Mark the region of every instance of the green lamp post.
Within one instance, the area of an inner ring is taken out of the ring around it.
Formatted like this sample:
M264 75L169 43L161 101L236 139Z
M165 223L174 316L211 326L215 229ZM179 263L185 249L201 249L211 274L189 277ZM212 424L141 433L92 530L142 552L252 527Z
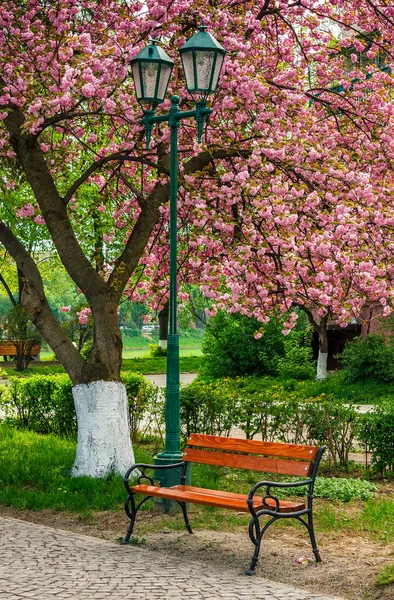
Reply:
M172 96L170 110L166 115L155 116L155 108L164 101L174 62L154 40L131 60L131 64L137 99L143 108L144 115L140 122L144 126L146 135L146 147L149 148L153 125L157 123L168 122L170 129L170 272L169 329L167 348L167 378L165 451L156 457L153 464L163 467L180 461L182 454L180 448L180 388L179 365L179 337L177 333L177 221L178 129L180 121L187 118L194 118L198 127L198 141L201 142L203 127L207 117L212 111L206 104L207 97L216 91L225 54L225 50L202 25L194 36L185 43L180 52L188 90L195 98L195 110L181 111L179 107L179 96ZM154 477L166 486L179 483L179 474L176 470L157 469Z

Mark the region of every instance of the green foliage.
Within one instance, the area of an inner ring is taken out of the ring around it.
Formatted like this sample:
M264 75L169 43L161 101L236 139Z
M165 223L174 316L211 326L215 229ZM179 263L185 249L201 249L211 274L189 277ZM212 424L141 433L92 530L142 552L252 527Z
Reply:
M373 497L374 492L378 491L378 486L369 481L355 478L335 478L317 477L315 482L314 497L318 498L322 498L333 501L349 502L356 499L366 501ZM307 493L307 487L301 486L298 488L287 488L278 491L278 497L295 497ZM285 481L297 481L297 478L290 478Z
M167 356L167 350L166 348L162 348L159 344L150 344L149 346L150 352L150 356L155 357L163 357Z
M375 582L376 580L376 585L381 586L387 585L394 584L394 563L391 563L380 569L376 577Z
M296 387L298 382L280 382L265 378L227 378L209 382L197 379L181 390L181 422L185 438L190 432L228 435L234 427L241 428L249 439L259 434L263 440L276 440L292 443L327 445L333 462L346 467L349 461L349 453L358 431L360 418L354 408L333 397L328 396L324 393L309 399Z
M234 413L237 401L237 396L234 391L230 386L226 385L226 380L220 380L213 382L207 382L196 380L190 384L181 389L181 422L184 427L184 435L187 439L191 432L212 434L228 436L235 422L235 417Z
M255 339L254 335L257 330L261 329L261 323L238 313L230 314L220 310L217 315L211 319L205 330L202 347L204 356L202 366L202 373L213 377L238 376L256 374L270 374L275 375L277 371L277 358L284 355L284 337L277 325L277 321L274 319L264 326L264 335L259 339Z
M38 375L23 379L14 377L10 378L10 386L0 388L0 406L5 413L7 423L39 433L54 434L68 437L77 435L77 423L72 393L72 383L67 375ZM144 417L144 428L158 434L163 421L164 399L163 391L152 384L139 373L123 373L123 380L128 398L131 435L134 441L140 432Z
M320 402L315 403L308 408L305 421L310 437L319 445L327 445L334 463L343 466L347 466L349 462L349 453L356 437L359 431L360 423L360 415L355 411L353 406L344 404L341 400L331 397Z
M18 427L25 428L40 433L52 433L67 436L75 435L77 429L75 412L72 394L72 384L67 375L61 375L43 376L37 375L26 379L10 378L10 384L0 397L0 404L6 415L6 422L14 424Z
M220 311L209 323L206 328L203 340L203 352L204 356L201 373L213 377L231 377L254 374L279 375L283 377L291 377L299 380L312 379L315 375L315 366L313 361L312 344L312 331L304 314L300 314L296 327L286 336L282 334L283 325L280 319L273 317L267 324L263 325L255 319L246 317L238 313L230 314Z
M135 442L137 438L137 434L140 430L142 418L150 416L149 423L151 423L152 417L156 413L159 402L158 398L160 395L159 389L155 386L142 375L138 373L122 373L122 380L125 385L128 399L130 429L132 441Z
M295 327L283 340L284 348L284 356L278 358L277 364L277 368L279 376L285 378L291 378L297 380L311 380L315 378L316 374L316 369L313 358L312 340L313 334L313 328L309 325L306 314L301 311Z
M375 334L371 334L363 338L359 337L347 343L339 359L343 367L343 374L345 381L351 383L360 381L365 382L369 380L386 383L394 383L394 341L388 342L383 336Z
M382 476L387 470L394 471L394 401L387 401L376 407L371 411L363 416L360 434L360 439L372 454L372 468Z

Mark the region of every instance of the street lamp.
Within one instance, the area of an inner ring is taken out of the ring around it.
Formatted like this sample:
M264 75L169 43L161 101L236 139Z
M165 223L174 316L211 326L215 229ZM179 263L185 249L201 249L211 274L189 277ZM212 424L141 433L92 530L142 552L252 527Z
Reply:
M181 119L194 118L198 127L198 141L201 142L204 124L212 109L206 106L207 97L216 91L226 51L206 29L202 24L196 34L185 43L180 52L188 90L193 95L196 109L187 111L179 110L179 96L172 96L170 111L166 114L155 117L155 108L164 101L174 62L157 44L156 40L150 40L150 44L142 50L131 60L131 64L137 99L143 108L143 118L139 121L145 128L147 150L149 149L153 125L157 123L168 122L170 129L170 289L169 312L169 331L167 349L166 435L165 440L165 451L157 456L153 462L159 467L179 462L182 456L180 449L180 388L179 365L179 337L177 333L177 218L178 126ZM169 486L179 482L179 474L175 470L157 469L154 476L162 485Z

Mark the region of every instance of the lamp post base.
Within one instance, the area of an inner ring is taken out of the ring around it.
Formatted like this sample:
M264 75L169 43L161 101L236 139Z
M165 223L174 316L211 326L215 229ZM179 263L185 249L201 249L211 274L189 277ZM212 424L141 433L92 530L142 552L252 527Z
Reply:
M158 469L154 471L154 480L158 482L161 487L169 487L181 484L181 478L182 468L173 469ZM182 460L182 453L172 453L164 452L154 457L153 465L163 466L181 462ZM179 507L179 505L175 502L159 498L154 498L154 507L156 511L164 512L167 513ZM186 479L186 485L190 485L191 477L191 471L188 464Z

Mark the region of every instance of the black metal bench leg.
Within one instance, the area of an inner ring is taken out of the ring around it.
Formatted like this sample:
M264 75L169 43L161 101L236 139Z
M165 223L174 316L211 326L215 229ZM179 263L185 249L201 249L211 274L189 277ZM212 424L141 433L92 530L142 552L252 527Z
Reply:
M125 502L125 511L127 515L130 519L130 523L126 534L124 538L121 543L122 545L128 544L130 538L132 534L135 522L136 515L137 513L138 507L136 508L134 497L134 494L130 494L127 498Z
M190 524L188 516L187 511L186 503L182 502L179 502L179 503L181 507L185 523L187 529L190 535L191 534L194 533Z
M262 529L260 529L259 521L257 517L252 517L249 526L249 535L252 542L255 546L255 549L250 564L249 569L245 571L245 575L250 576L254 574L256 565L258 561L262 537L271 524L276 521L280 517L273 517L266 523Z
M308 527L307 527L309 534L313 552L317 563L321 562L321 559L315 536L313 524L313 516L311 511L309 514L308 512Z
M255 568L258 561L259 554L260 550L260 543L258 543L255 547L254 554L253 554L249 568L245 571L245 575L250 576L254 574L255 572Z
M124 538L121 543L123 545L128 544L129 542L129 540L132 534L135 522L135 513L133 518L132 518L126 534Z

